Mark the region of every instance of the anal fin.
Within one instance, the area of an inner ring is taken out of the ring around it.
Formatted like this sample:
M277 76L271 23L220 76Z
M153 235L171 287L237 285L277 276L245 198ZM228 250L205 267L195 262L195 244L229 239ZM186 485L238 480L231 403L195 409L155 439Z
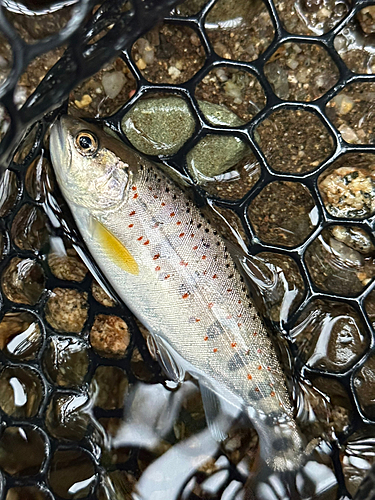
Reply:
M207 425L214 439L219 442L224 441L228 436L228 432L232 419L223 407L223 401L206 382L200 380L199 383L206 419Z

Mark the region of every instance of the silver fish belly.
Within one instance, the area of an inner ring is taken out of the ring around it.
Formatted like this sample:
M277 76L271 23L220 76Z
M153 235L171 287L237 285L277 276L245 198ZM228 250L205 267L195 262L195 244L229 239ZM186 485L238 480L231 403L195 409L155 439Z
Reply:
M248 294L242 278L220 234L200 212L186 194L152 163L96 128L81 121L64 117L51 131L51 154L56 174L62 191L68 202L82 236L97 263L121 298L148 329L162 352L170 353L176 364L189 372L210 390L220 395L231 395L246 409L260 437L261 455L272 469L285 470L297 467L303 452L303 444L295 421L284 377L271 340ZM84 133L93 139L95 153L91 157L87 150Z

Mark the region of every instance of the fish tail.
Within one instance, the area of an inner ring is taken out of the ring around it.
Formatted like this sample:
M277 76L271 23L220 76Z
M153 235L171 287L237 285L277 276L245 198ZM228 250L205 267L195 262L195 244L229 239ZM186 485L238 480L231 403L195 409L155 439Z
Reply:
M308 453L305 440L298 428L296 421L287 414L272 414L262 415L253 421L259 437L260 456L262 460L271 470L282 472L297 470L304 465Z

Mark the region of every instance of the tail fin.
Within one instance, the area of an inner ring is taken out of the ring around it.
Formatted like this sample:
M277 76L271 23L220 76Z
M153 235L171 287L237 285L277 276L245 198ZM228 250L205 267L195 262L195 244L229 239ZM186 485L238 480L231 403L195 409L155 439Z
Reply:
M284 472L294 470L301 468L306 460L306 443L300 432L294 419L290 418L288 414L274 414L260 416L253 422L259 436L260 448L260 456L270 469L274 471Z
M286 415L278 415L265 416L254 421L255 427L259 435L260 455L257 469L249 481L247 496L256 500L309 500L320 497L324 493L323 498L333 498L333 491L337 486L337 479L332 469L327 464L327 455L323 454L325 458L320 458L317 442L306 445L305 440L301 434L294 419Z

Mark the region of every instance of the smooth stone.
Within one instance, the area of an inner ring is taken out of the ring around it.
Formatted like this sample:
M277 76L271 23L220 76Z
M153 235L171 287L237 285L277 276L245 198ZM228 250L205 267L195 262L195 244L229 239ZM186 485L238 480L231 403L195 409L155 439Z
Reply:
M122 122L123 131L133 146L143 153L150 155L173 155L180 149L193 134L195 129L195 121L188 104L184 99L176 96L160 97L141 100L126 114ZM203 181L222 174L242 160L248 148L239 138L232 136L211 134L203 138L187 155L187 166L195 181ZM207 120L214 125L233 127L240 126L245 123L234 113L222 105L201 101L197 101Z

